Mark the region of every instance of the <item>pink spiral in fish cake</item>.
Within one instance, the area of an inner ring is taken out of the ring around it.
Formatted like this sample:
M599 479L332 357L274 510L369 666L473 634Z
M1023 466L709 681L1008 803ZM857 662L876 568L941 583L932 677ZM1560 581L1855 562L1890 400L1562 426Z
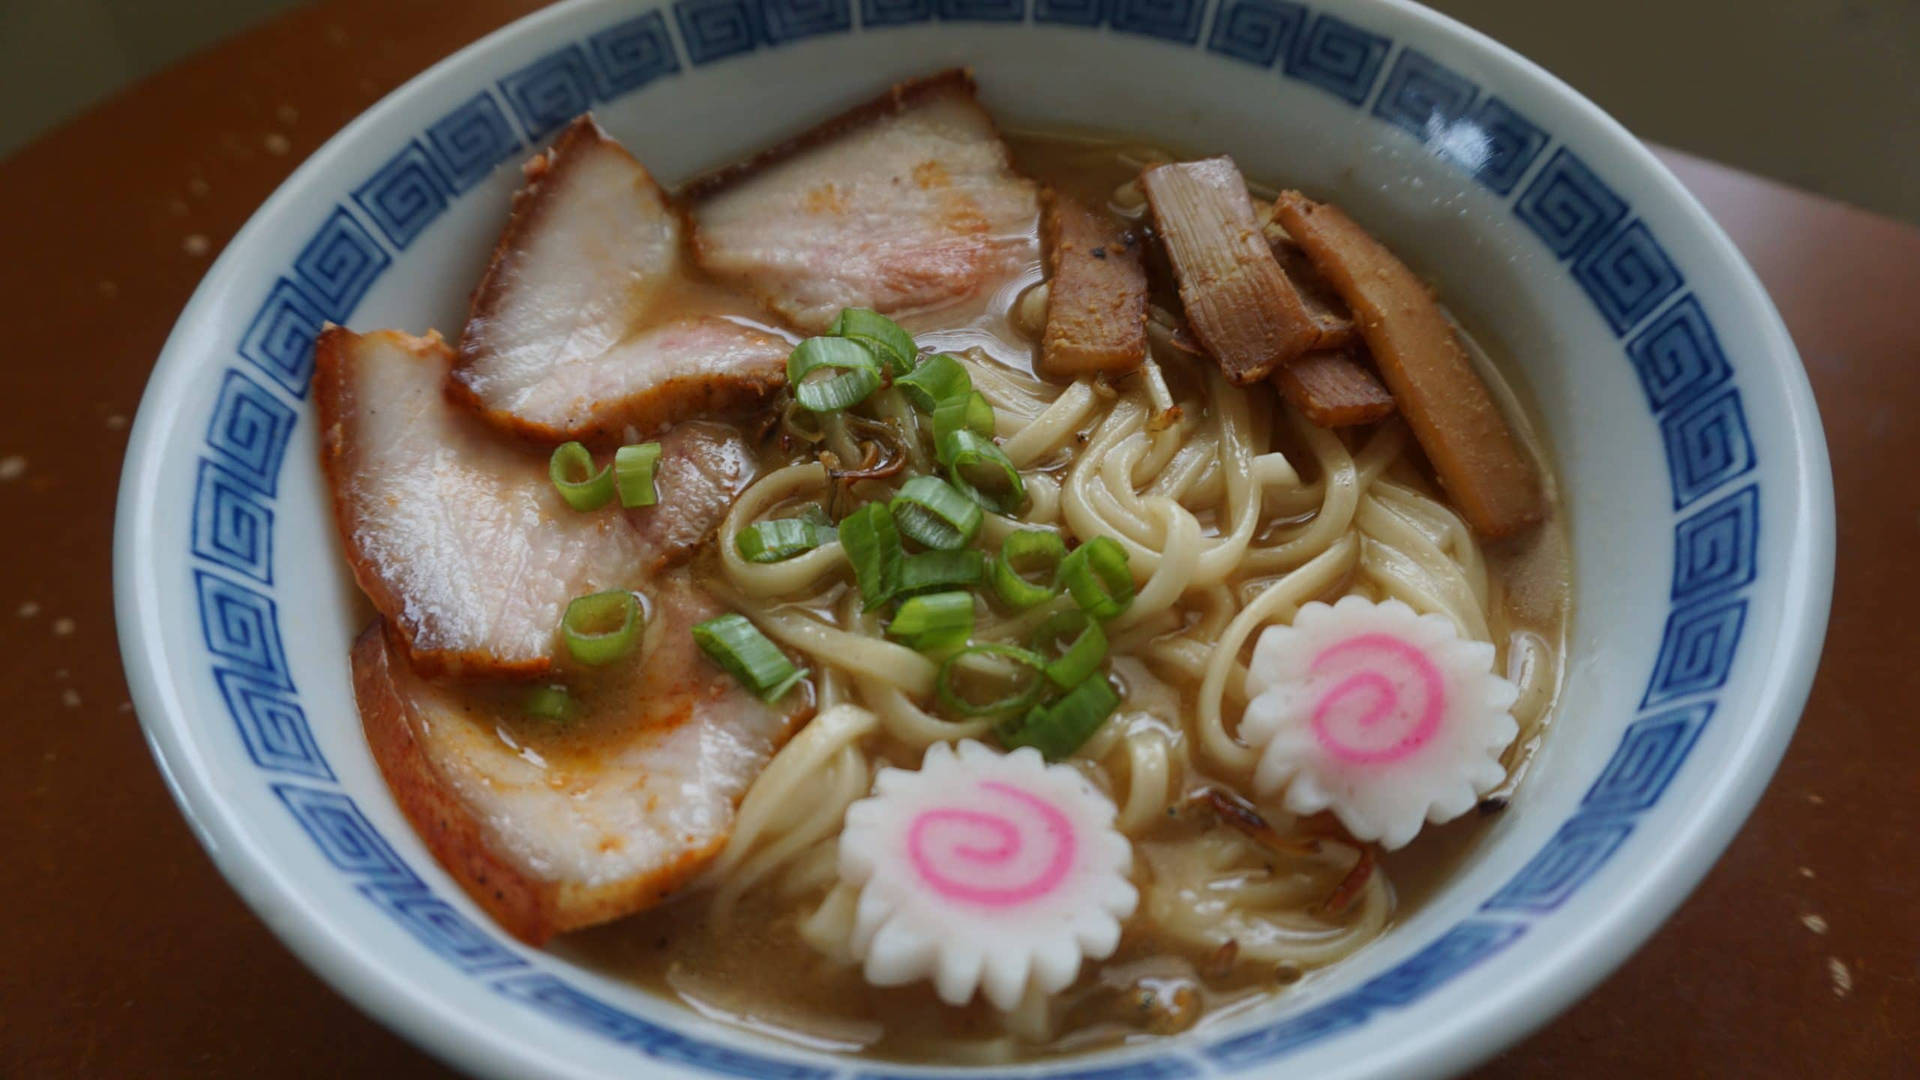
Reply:
M878 770L873 793L849 806L837 848L841 885L857 891L847 948L873 986L894 986L925 979L948 1004L963 1005L979 994L1002 1011L1014 1008L1031 992L1058 993L1073 982L1085 958L1105 959L1118 947L1122 922L1136 907L1139 894L1128 878L1132 846L1115 827L1113 801L1072 765L1046 763L1032 747L1002 754L972 739L930 746L917 770L889 767Z
M1396 848L1410 841L1425 825L1457 818L1507 777L1500 758L1519 730L1510 712L1519 688L1492 670L1498 654L1491 643L1470 639L1445 614L1419 613L1401 601L1348 596L1331 605L1314 601L1301 606L1290 623L1271 624L1260 634L1247 672L1248 701L1237 734L1257 755L1253 778L1254 793L1302 816L1331 810L1353 837Z
M1077 841L1071 820L1047 799L1009 784L992 780L978 783L979 803L993 809L946 807L923 810L907 830L907 850L917 874L928 887L946 898L992 907L1015 907L1054 893L1074 865Z
M1427 744L1440 729L1447 705L1445 678L1423 648L1389 633L1371 633L1353 636L1320 652L1310 667L1310 693L1315 697L1310 720L1317 738L1329 752L1349 762L1377 764L1399 760Z

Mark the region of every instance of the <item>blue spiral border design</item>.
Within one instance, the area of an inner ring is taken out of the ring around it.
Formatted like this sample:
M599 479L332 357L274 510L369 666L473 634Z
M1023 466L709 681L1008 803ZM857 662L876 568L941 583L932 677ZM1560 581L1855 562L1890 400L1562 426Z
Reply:
M1415 1001L1513 944L1596 874L1667 790L1708 722L1737 656L1758 559L1761 489L1736 483L1754 469L1756 454L1732 371L1713 326L1676 265L1625 199L1572 150L1465 76L1381 34L1289 0L717 0L675 0L556 49L497 79L403 144L378 168L321 214L311 238L265 293L226 370L209 417L184 564L198 600L206 658L248 757L320 854L429 954L539 1014L659 1059L717 1075L762 1080L887 1080L891 1073L749 1052L682 1034L635 1015L532 965L526 949L462 914L403 861L338 783L311 733L282 647L272 563L278 476L311 379L313 338L323 318L344 322L375 281L451 204L523 145L534 145L577 112L696 67L810 37L940 20L1043 23L1115 30L1209 51L1312 86L1418 140L1436 125L1474 123L1490 151L1475 161L1447 157L1509 205L1590 298L1640 380L1666 452L1675 506L1673 603L1638 713L1576 813L1480 910L1398 965L1354 990L1245 1034L1104 1066L1064 1066L1035 1073L1053 1080L1166 1080L1259 1066Z

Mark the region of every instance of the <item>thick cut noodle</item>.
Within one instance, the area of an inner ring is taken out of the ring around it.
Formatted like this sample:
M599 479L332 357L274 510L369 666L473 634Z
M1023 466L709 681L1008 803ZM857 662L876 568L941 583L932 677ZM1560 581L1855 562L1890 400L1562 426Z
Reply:
M1428 830L1407 849L1383 857L1322 814L1307 819L1249 801L1256 753L1235 735L1248 699L1248 660L1259 631L1318 599L1394 599L1450 620L1461 637L1493 645L1496 669L1517 683L1519 736L1505 760L1512 787L1537 743L1558 691L1568 606L1566 537L1556 517L1525 537L1484 547L1438 488L1416 442L1398 418L1333 431L1313 424L1266 383L1238 388L1193 349L1164 281L1151 301L1146 363L1130 375L1050 381L1032 374L1032 351L1045 325L1045 291L1007 287L953 308L901 318L921 342L954 351L991 410L1002 450L1023 477L1026 501L1012 516L988 514L977 544L990 554L1016 529L1053 530L1073 545L1106 536L1126 552L1137 595L1106 627L1110 670L1124 697L1115 715L1069 760L1114 800L1118 827L1132 842L1140 901L1114 957L1086 964L1076 985L1052 999L1031 996L1014 1011L940 1005L926 985L877 989L862 981L849 944L856 895L837 878L836 844L842 818L883 766L914 767L932 743L990 736L990 719L958 717L935 704L936 662L885 634L884 612L865 610L846 551L834 538L783 562L744 558L738 538L757 523L823 508L833 517L894 492L908 474L935 471L923 415L894 387L843 413L816 415L788 408L765 448L759 479L743 492L694 568L708 588L811 670L820 714L779 753L745 797L730 841L694 891L657 913L574 937L564 947L587 962L650 982L707 1014L817 1047L947 1063L995 1063L1179 1031L1241 1009L1365 947L1470 849L1478 827L1470 820ZM1100 140L1014 139L1015 164L1028 176L1111 216L1117 229L1146 219L1135 176L1164 152ZM1020 610L982 603L972 640L1022 645L1067 599ZM1495 370L1476 354L1476 362L1555 498L1545 456ZM873 463L904 460L896 474Z
M904 85L780 152L670 196L586 118L537 164L488 277L462 341L460 366L439 338L329 330L318 353L326 472L360 579L379 613L354 652L355 689L373 756L428 848L504 930L657 989L712 1017L818 1048L945 1064L996 1064L1178 1033L1257 1006L1375 942L1467 857L1486 818L1511 801L1552 712L1564 664L1569 558L1546 457L1509 385L1389 248L1336 210L1247 183L1226 156L1182 165L1160 149L1093 139L1002 138L962 72ZM707 344L752 342L752 392ZM621 504L555 489L607 467ZM660 334L699 311L712 316L668 358ZM651 499L628 498L635 461L651 461Z

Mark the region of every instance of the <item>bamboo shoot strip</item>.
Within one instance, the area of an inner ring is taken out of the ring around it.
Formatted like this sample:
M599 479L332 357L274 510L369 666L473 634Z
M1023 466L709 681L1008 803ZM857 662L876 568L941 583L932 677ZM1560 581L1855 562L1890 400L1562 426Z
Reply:
M1174 272L1187 317L1203 347L1215 358L1230 381L1245 386L1267 378L1282 365L1295 361L1320 337L1297 291L1282 271L1252 211L1244 180L1231 158L1219 157L1200 161L1159 165L1142 172L1140 180Z
M1123 373L1137 368L1145 356L1147 280L1138 239L1126 235L1115 221L1049 189L1043 193L1043 234L1050 277L1048 308L1040 362L1041 374L1062 379L1095 372Z
M1346 303L1313 265L1304 251L1290 237L1270 237L1270 245L1280 266L1301 297L1307 314L1318 335L1312 352L1343 349L1357 341L1358 335Z
M1511 535L1544 518L1546 511L1541 484L1534 467L1424 284L1394 255L1335 206L1314 203L1297 192L1285 192L1276 205L1279 220L1348 304L1385 382L1445 488L1478 534L1495 538Z
M1312 353L1281 369L1275 376L1275 382L1284 397L1316 426L1330 428L1367 424L1383 419L1394 412L1394 398L1351 350L1324 350Z

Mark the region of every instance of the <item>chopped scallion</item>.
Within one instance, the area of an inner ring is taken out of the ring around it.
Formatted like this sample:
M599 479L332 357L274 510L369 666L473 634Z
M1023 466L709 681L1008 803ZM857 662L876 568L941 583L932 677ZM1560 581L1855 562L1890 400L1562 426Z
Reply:
M921 475L909 479L891 501L890 508L899 531L907 537L929 548L951 550L963 548L977 535L984 519L980 506L938 477Z
M836 526L824 507L817 503L808 503L801 512L800 518L816 526L824 538L834 533Z
M742 558L755 563L773 563L792 558L820 546L822 539L819 528L814 521L801 517L768 520L754 523L736 536L736 548Z
M991 437L995 431L994 411L984 396L975 390L964 395L955 395L940 402L933 411L932 420L936 446L942 445L947 434L964 428L984 437Z
M937 652L963 645L971 635L974 623L974 601L971 594L963 591L947 591L912 597L902 604L887 628L888 634L899 639L920 652Z
M1029 650L1016 646L989 643L972 645L948 657L942 664L935 682L936 697L948 709L962 716L1001 715L1020 712L1034 703L1046 687L1043 658ZM963 667L973 667L983 663L1003 667L1003 674L1012 674L1017 687L1002 697L979 702L961 695L952 682L955 672Z
M840 541L853 567L862 596L864 610L873 610L891 599L899 589L904 551L888 505L873 501L864 505L846 516L839 524Z
M976 585L984 575L985 557L977 549L937 550L907 555L902 562L899 582L896 591L897 596L909 596L933 590Z
M956 489L984 507L999 513L1013 513L1026 501L1025 488L1019 472L999 446L990 439L967 428L947 433L940 441L940 459L947 464L949 478ZM975 473L990 472L998 483L994 491L983 490L974 483Z
M1108 651L1107 639L1098 621L1079 609L1068 609L1053 615L1035 632L1032 649L1048 659L1045 671L1049 679L1062 690L1076 686L1098 670ZM1071 634L1073 639L1063 649L1059 649L1059 642Z
M1120 698L1102 674L1094 674L1049 706L1033 706L1018 720L1010 718L996 725L996 734L1003 745L1010 749L1033 745L1048 760L1057 761L1068 757L1088 740L1112 714L1119 704Z
M736 613L730 613L695 625L692 630L695 641L708 657L767 702L775 702L808 674L807 669L797 669L791 660L747 619Z
M867 346L882 359L894 376L904 376L913 370L917 350L912 337L892 320L869 309L849 308L842 311L829 332L840 337L856 340Z
M988 571L989 580L997 597L1005 604L1017 610L1031 608L1051 599L1060 592L1059 568L1066 555L1064 543L1058 534L1050 531L1027 529L1014 532L1007 537ZM1029 579L1027 567L1037 563L1039 581Z
M949 354L935 354L920 362L911 372L896 379L895 384L905 392L916 407L923 412L932 413L942 401L965 396L972 392L971 378L959 360Z
M592 457L584 445L575 440L557 446L550 457L549 474L552 483L569 506L578 511L591 511L606 505L615 495L615 484L612 466L606 466L595 472Z
M536 687L527 694L523 708L528 717L559 723L563 723L572 719L577 710L565 686L556 684Z
M1134 598L1135 586L1127 567L1128 557L1124 548L1110 537L1101 536L1086 543L1071 552L1061 564L1060 577L1066 588L1080 608L1098 619L1110 619L1122 613Z
M616 452L613 466L615 482L622 507L629 508L653 506L657 500L655 470L662 451L662 444L656 441L620 447Z
M569 603L561 621L561 634L571 656L576 662L594 666L605 665L623 657L639 643L644 620L640 605L634 594L625 590L613 590L577 597Z
M787 378L795 399L805 408L814 412L830 412L843 409L862 401L882 384L881 364L868 345L851 339L832 337L816 337L804 340L790 354L787 365ZM821 380L810 378L815 372L837 372Z

